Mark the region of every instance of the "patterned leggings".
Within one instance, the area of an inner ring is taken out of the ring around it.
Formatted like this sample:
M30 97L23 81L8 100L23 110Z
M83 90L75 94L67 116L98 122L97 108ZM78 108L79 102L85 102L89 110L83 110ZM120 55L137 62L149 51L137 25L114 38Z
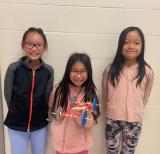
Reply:
M105 135L107 147L107 153L105 154L134 154L136 146L137 146L138 141L141 131L141 123L137 122L128 122L115 120L109 119L107 119L107 121L105 131Z

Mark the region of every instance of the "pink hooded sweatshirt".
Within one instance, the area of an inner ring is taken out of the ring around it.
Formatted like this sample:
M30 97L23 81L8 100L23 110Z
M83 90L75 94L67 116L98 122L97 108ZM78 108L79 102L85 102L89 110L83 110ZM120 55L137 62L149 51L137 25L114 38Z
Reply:
M74 117L70 117L64 116L63 121L62 119L61 123L58 123L54 120L51 122L50 127L51 136L52 144L55 150L60 152L63 153L75 153L83 151L88 150L92 147L93 143L92 134L92 129L94 125L94 123L93 121L89 121L91 122L91 127L87 128L84 128L78 124ZM53 103L55 90L57 88L54 88L51 94L49 102L49 108L51 108ZM84 96L84 91L81 91L77 98L77 101L81 101ZM69 99L68 98L69 107L71 103ZM75 95L74 93L71 94Z
M145 65L146 73L140 85L136 87L137 79L134 78L136 77L138 70L138 65L137 63L129 67L125 65L120 74L120 75L118 84L114 88L110 81L107 79L109 67L108 67L104 70L102 82L102 90L103 100L106 105L106 117L115 120L119 120L131 122L141 122L142 120L145 105L147 104L148 98L150 94L153 82L153 73L152 69Z

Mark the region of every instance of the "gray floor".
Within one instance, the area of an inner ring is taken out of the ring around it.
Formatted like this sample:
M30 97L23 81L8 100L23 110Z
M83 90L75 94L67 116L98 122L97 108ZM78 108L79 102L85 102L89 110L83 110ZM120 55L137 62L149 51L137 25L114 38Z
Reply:
M3 122L3 116L2 103L2 99L1 86L1 82L0 85L0 154L5 154L4 145L4 135Z

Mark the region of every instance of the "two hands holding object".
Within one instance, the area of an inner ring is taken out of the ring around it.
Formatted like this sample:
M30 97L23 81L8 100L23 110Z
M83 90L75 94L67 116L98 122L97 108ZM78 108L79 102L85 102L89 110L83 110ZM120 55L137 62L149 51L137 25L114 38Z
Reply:
M51 112L52 116L54 116L56 122L58 122L58 123L62 121L64 116L75 118L75 119L79 125L83 127L88 127L86 128L94 126L95 123L92 113L96 113L97 109L97 105L99 104L96 103L96 99L94 98L92 103L90 102L82 103L78 103L76 102L74 107L69 108L68 110L64 112L61 106L58 107L56 111L57 112Z

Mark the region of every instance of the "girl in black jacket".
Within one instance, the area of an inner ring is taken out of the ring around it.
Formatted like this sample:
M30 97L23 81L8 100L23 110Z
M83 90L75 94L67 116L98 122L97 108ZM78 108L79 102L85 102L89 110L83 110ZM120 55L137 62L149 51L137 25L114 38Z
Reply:
M9 65L5 78L4 93L8 108L8 112L4 124L8 127L8 131L11 145L11 154L28 154L28 143L30 140L32 150L32 154L45 154L46 137L47 115L48 107L47 109L48 98L52 89L53 81L53 71L52 67L46 64L42 61L41 57L46 50L48 46L46 37L42 29L38 28L30 27L24 34L22 40L21 47L25 54L20 60Z

